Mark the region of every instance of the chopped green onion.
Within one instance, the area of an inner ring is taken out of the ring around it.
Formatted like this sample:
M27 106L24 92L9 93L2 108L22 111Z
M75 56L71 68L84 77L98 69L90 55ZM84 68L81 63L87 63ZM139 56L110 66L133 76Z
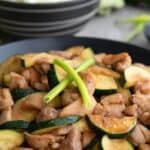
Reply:
M73 78L69 76L68 76L57 85L44 97L44 101L47 103L51 102L54 98L60 94L68 85L72 82ZM95 62L95 60L93 59L89 59L87 60L80 65L79 66L76 70L78 72L80 72L86 69L90 66L94 64Z
M88 91L84 83L78 74L70 65L59 59L55 59L54 62L56 64L63 68L68 74L69 76L73 78L76 83L78 87L83 100L83 102L86 108L90 108L91 104L91 99L89 95Z

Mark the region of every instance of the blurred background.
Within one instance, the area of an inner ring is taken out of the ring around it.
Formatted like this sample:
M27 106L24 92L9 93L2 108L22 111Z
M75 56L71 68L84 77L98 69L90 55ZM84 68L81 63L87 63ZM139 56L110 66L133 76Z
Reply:
M7 42L28 38L40 37L61 36L68 35L81 36L101 38L110 39L118 41L122 41L131 43L150 49L150 0L0 0L0 44L9 43Z

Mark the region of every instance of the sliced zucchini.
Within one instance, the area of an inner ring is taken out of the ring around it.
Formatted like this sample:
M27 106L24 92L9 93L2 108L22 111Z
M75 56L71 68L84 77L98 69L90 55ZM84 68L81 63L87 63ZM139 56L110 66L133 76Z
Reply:
M14 101L18 100L24 97L26 97L26 96L36 92L35 90L31 89L14 89L11 91L11 95L12 95Z
M29 125L29 122L21 120L15 120L13 121L9 121L4 123L0 125L0 129L27 129Z
M34 65L35 63L40 62L45 62L51 64L52 63L54 59L59 58L61 58L59 56L46 53L42 52L43 53L31 53L25 54L21 56L20 55L20 59L22 66L28 68L26 67L30 67Z
M132 65L130 66L126 69L125 68L124 77L126 82L124 86L124 87L128 88L133 86L138 82L144 80L150 79L150 72L145 69L144 68Z
M86 117L90 127L92 128L90 129L92 129L98 133L98 131L101 135L101 133L105 133L109 135L111 137L118 138L122 138L128 136L129 133L135 128L137 121L136 117L127 117L117 118L107 117L103 117L99 115L89 115Z
M117 84L113 77L102 75L98 75L94 76L96 77L96 89L94 95L98 97L99 96L103 95L116 93L118 88Z
M48 81L50 88L52 88L56 86L61 80L65 78L67 74L62 68L57 65L53 64L51 64L51 68L48 72L47 77L48 77Z
M12 150L16 147L20 146L24 141L24 135L20 133L13 130L0 130L0 150Z
M54 129L59 127L75 123L76 122L80 119L80 117L76 115L72 116L68 116L63 118L59 118L46 121L43 121L36 124L34 123L29 125L29 129L28 127L29 132L32 132L32 134L41 134L49 132Z
M8 58L1 64L0 65L0 83L1 85L3 81L3 77L6 73L7 74L11 72L19 72L23 69L22 68L20 61L18 57L20 55L14 55L16 56L12 56Z
M106 135L105 134L102 138L101 142L101 146L103 150L134 150L134 147L125 139L112 139L110 138Z

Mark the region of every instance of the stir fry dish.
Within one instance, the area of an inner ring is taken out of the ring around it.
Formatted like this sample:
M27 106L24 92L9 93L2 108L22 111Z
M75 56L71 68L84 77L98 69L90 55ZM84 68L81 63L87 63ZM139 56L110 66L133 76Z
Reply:
M62 51L53 51L37 53L29 53L12 56L3 62L0 66L0 150L132 150L136 149L141 150L150 150L150 67L140 63L133 63L131 57L128 53L124 52L116 54L109 54L103 53L95 54L92 49L80 46L75 46Z

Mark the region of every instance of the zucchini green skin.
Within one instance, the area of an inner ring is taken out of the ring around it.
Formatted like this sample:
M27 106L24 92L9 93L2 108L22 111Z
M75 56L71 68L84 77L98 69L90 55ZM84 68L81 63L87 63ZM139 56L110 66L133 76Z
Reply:
M11 95L12 95L14 101L16 101L31 94L37 92L35 90L31 89L15 89L11 91Z
M128 131L125 133L113 133L115 134L109 133L107 132L100 128L99 128L91 122L88 116L86 116L86 119L89 126L98 136L100 136L104 134L107 134L109 137L114 138L127 138L132 131L133 131L136 125L129 131Z
M29 122L21 120L17 120L15 121L9 121L4 123L0 125L0 129L28 129L29 123Z
M46 121L43 121L36 124L34 123L29 125L28 130L28 131L36 134L37 133L44 133L50 131L55 128L59 128L58 127L67 125L72 124L78 121L79 121L80 117L81 116L74 115L72 116L68 116L63 118L59 118Z
M97 97L104 95L107 95L117 93L117 89L103 90L99 89L101 90L97 89L96 89L94 93L94 96Z
M57 76L54 65L52 63L50 69L47 74L48 79L48 83L51 89L54 88L58 83L59 85L59 81L57 77Z
M114 148L116 147L111 147L112 148L111 149L118 150L126 149L127 150L134 150L134 146L128 141L125 139L112 139L107 136L109 135L104 135L101 140L101 143L99 148L102 150L110 150L110 148L109 146L108 148L109 144L106 142L111 142L111 143L115 142L115 144L118 142L117 146L119 144L123 145L119 147ZM114 144L111 145L112 146Z

